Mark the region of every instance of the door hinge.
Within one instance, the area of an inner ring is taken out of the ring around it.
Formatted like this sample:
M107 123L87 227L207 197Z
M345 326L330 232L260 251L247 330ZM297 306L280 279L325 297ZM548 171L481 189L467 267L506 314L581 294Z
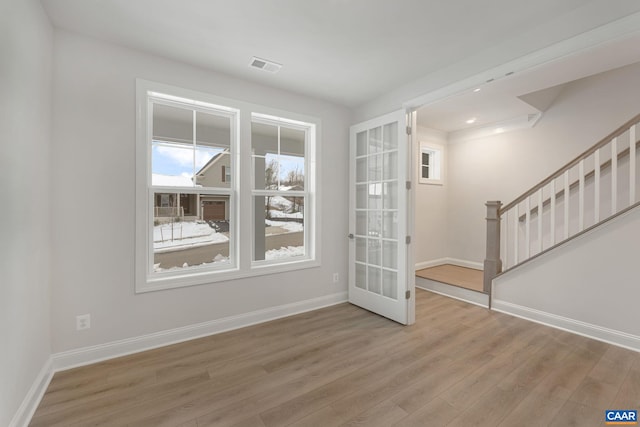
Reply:
M411 181L406 181L406 189L409 190L411 189Z
M412 128L410 126L406 126L406 133L407 135L411 135L412 133Z
M410 298L410 290L407 290L405 293L405 297L408 301Z
M410 244L411 242L411 236L406 236L406 244Z

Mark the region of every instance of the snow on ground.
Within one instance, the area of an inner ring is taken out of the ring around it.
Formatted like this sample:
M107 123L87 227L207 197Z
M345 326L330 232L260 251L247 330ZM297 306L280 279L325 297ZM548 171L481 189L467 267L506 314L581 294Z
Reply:
M154 272L174 271L184 269L184 268L195 267L209 266L215 264L225 263L229 263L229 258L225 256L219 254L214 257L213 262L206 263L206 262L198 265L194 265L190 266L185 262L182 267L177 266L169 268L164 268L160 267L160 263L154 264Z
M285 222L277 221L265 220L265 225L275 227L280 227L290 232L299 232L304 231L304 227L302 223L294 222Z
M270 213L272 218L293 218L302 219L303 217L303 213L301 212L292 213L288 213L280 211L275 210L271 210Z
M206 223L199 221L184 221L171 224L165 224L154 226L153 236L154 244L154 252L160 252L188 246L189 247L205 245L215 243L223 243L229 241L228 237L221 233L217 232Z
M291 246L288 247L283 247L279 249L275 249L269 250L265 252L265 259L270 260L288 258L300 256L305 256L304 250L304 246L296 246L298 247Z
M274 197L270 197L270 206L278 208L283 211L288 210L290 210L293 204L291 201L281 196L272 196Z
M305 255L304 250L304 246L294 247L293 245L288 247L282 247L279 249L273 249L265 252L265 260L271 260L291 258ZM218 254L211 263L204 263L197 265L189 266L186 262L182 267L178 266L167 268L162 268L159 263L154 264L154 273L164 272L177 271L187 268L196 267L204 267L216 264L227 263L229 262L229 258Z
M272 196L269 201L271 207L270 212L271 218L290 218L303 219L303 212L291 212L294 206L293 202L289 200L282 196Z

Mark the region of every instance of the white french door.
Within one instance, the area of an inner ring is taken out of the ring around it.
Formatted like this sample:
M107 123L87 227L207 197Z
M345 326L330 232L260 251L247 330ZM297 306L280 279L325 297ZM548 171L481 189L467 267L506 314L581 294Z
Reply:
M414 304L412 282L408 276L407 222L408 218L408 190L406 185L408 172L408 137L406 132L407 120L405 111L402 110L352 126L350 132L350 195L349 244L349 302L403 324L413 323L409 304Z

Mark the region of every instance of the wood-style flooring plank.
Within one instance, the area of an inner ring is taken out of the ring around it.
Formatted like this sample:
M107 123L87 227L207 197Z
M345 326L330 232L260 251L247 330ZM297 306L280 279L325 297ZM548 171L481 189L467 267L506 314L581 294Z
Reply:
M567 401L549 425L551 427L601 427L604 423L604 411L584 405L579 404L571 401Z
M569 398L570 401L587 406L600 409L604 412L607 409L616 409L610 407L635 361L637 354L624 349L611 347L606 351L574 392Z
M467 427L472 425L485 426L497 426L505 419L525 397L529 392L525 389L505 390L495 386L483 395L472 405L459 416L454 419L448 426L453 427Z
M398 421L406 417L407 413L390 401L384 401L361 413L341 425L341 427L384 427L393 425Z
M478 365L472 365L477 369L443 392L440 396L450 404L460 409L466 409L477 400L486 392L494 387L502 380L528 360L537 351L542 339L547 337L532 327L522 333L515 336L511 341L497 348L501 348L503 352L497 352L491 360L484 364Z
M252 390L254 394L247 396L243 399L233 398L226 395L212 404L209 399L204 398L195 404L189 403L190 410L201 415L198 419L199 425L226 425L237 421L240 416L245 416L248 411L256 413L279 405L297 395L316 389L357 370L379 361L379 349L374 340L361 343L359 356L354 358L352 353L345 354L337 353L323 361L301 371L293 369L291 372L300 376L299 379L278 384L277 379L289 370L274 372L270 380L255 385ZM395 327L387 331L391 334L388 338L379 337L377 341L383 345L405 337L397 334ZM354 337L354 341L363 338L359 335ZM415 345L423 345L420 341L416 340ZM164 416L168 414L160 414Z
M621 386L616 397L611 405L611 408L622 408L631 409L633 408L640 409L640 363L636 363L636 366L634 366L630 369Z
M500 422L499 427L527 426L534 427L542 427L550 425L552 421L563 406L566 401L533 391L530 393Z
M534 391L538 393L565 401L570 397L598 361L599 358L584 350L576 347L563 361L563 362L554 368L536 387ZM567 369L570 365L571 369Z
M442 399L438 397L431 400L419 409L392 425L399 427L422 427L426 426L435 427L440 427L448 425L451 421L459 415L462 411Z

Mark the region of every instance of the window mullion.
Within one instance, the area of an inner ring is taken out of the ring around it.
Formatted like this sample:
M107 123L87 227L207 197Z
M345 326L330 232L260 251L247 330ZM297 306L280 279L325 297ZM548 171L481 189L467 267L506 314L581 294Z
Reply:
M239 141L248 141L248 143L241 143L239 147L238 164L239 170L236 175L239 179L237 205L239 209L235 217L239 219L237 230L238 237L237 241L239 258L238 263L240 270L244 271L250 269L253 250L253 237L255 226L253 219L253 200L252 192L255 180L255 171L252 167L251 136L251 112L246 110L242 110L239 116ZM244 227L240 227L239 224L244 224ZM245 174L243 171L249 171Z
M278 191L281 187L280 179L281 167L281 160L280 156L281 152L281 128L278 124L277 129L277 151L278 149L277 156L278 169L277 180L277 185Z
M192 168L192 176L194 181L194 185L195 187L196 165L196 156L197 144L196 145L197 138L197 134L196 136L197 129L196 118L197 114L195 110L193 110L192 115L192 133L193 139Z
M309 192L307 191L302 191L280 190L265 190L257 189L252 191L253 196L276 196L299 197L304 197L308 196Z

